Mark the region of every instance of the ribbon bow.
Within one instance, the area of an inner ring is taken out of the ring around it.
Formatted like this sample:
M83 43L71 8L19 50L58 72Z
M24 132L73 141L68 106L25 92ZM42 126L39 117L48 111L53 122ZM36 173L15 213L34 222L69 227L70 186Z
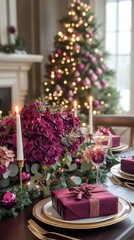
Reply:
M87 183L83 183L79 186L81 187L73 187L69 188L69 191L73 193L73 195L77 198L75 199L81 200L82 196L84 196L88 198L92 195L92 193L96 192L100 192L105 190L99 187L98 189L98 186L96 184L92 185L88 185Z

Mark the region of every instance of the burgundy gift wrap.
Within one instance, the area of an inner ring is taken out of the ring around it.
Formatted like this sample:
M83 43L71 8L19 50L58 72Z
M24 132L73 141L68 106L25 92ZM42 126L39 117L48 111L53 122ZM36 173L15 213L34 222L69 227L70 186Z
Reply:
M122 158L121 160L121 170L126 172L134 174L134 157L133 156L131 157Z
M111 138L111 147L116 147L120 146L120 136L118 135L112 135L110 136Z
M97 184L85 184L94 189L89 196L84 196L86 195L82 194L81 199L78 200L73 194L68 188L61 189L52 191L52 204L55 209L60 215L64 220L71 220L87 218L92 217L94 217L90 214L94 212L94 203L94 199L96 199L98 204L99 204L97 208L98 208L97 216L101 216L115 214L118 212L118 197L117 197L107 190L105 189L101 186Z

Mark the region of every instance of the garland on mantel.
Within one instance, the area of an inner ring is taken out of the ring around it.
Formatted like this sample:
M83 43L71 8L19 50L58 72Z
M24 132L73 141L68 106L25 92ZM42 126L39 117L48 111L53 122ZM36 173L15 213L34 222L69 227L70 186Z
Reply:
M26 53L24 49L25 45L23 40L16 34L16 30L14 26L9 26L8 29L9 39L9 43L7 44L1 44L0 42L0 52L7 53L20 53L20 52L24 54Z

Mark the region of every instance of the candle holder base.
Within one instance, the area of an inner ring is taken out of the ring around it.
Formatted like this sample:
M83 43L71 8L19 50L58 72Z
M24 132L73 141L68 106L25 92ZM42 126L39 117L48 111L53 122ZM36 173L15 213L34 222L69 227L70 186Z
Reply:
M19 169L19 178L20 186L22 189L22 169L24 165L24 160L17 160L17 164Z
M88 137L90 141L91 142L93 135L94 134L88 133Z

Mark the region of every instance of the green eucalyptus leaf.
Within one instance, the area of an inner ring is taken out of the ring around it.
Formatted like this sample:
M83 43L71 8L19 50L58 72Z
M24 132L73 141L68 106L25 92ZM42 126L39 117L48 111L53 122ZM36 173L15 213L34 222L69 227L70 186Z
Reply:
M48 173L47 172L46 181L50 181L49 180L51 176L51 175L52 174Z
M4 179L3 177L1 180L0 178L0 186L4 187L4 188L8 187L10 183L10 179L8 178Z
M62 188L66 188L67 186L66 182L66 178L65 177L61 177L60 179L60 183L62 187Z
M3 178L6 179L9 177L9 170L8 170L4 173L3 174Z
M13 177L17 175L19 171L18 166L14 163L10 163L9 167L8 168L9 172L9 176Z
M77 169L77 165L78 164L74 163L70 165L68 171L73 171Z
M72 161L72 155L71 157L70 153L67 152L66 156L64 158L64 165L67 165L69 167Z
M73 179L73 183L74 181L75 185L80 185L81 183L82 182L80 177L78 176L74 176Z
M26 163L28 164L25 164L26 173L27 171L29 174L30 170L30 164Z
M33 176L31 176L30 181L31 182L35 182L35 181L40 179L42 176L42 174L41 173L37 173Z
M37 180L41 178L42 176L42 174L38 172L34 175L35 180Z
M35 183L31 182L30 183L28 186L28 190L29 192L35 189Z
M44 197L48 197L52 194L51 193L49 186L47 186L46 188L45 186L44 193Z
M37 163L36 163L32 165L31 168L31 172L34 174L38 172L39 168L40 165Z
M84 172L92 169L92 163L91 162L87 163L86 161L83 161L81 165L81 169L83 173Z

